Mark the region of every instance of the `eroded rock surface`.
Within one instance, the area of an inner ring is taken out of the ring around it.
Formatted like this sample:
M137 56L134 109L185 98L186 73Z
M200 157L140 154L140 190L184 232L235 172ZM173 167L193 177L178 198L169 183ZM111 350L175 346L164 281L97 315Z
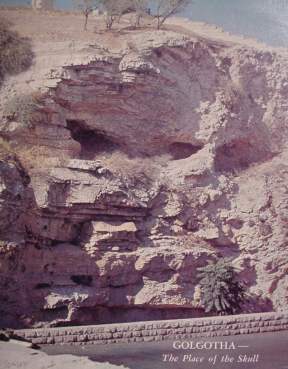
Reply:
M19 169L1 161L1 229L2 233L1 254L1 324L29 326L80 323L101 323L137 320L193 317L204 314L199 298L197 269L216 257L231 256L252 295L247 311L284 310L288 304L287 175L287 137L288 58L278 53L236 44L195 39L170 32L146 33L133 36L133 46L118 53L100 52L91 45L81 48L61 65L52 58L53 70L41 71L42 81L46 87L41 120L31 129L18 122L7 122L2 125L2 133L19 152L19 159L27 146L35 156L27 172L32 182L23 186ZM6 224L17 218L21 211L21 220L8 229ZM13 211L7 212L13 201ZM34 77L36 72L32 69L29 73Z

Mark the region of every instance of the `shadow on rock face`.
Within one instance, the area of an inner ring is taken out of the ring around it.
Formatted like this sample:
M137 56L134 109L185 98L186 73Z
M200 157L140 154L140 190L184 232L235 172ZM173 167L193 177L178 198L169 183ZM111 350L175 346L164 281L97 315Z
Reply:
M112 152L120 146L111 139L103 132L96 130L89 129L86 125L84 121L71 120L67 120L67 126L71 133L72 138L76 141L80 143L81 147L81 151L80 155L81 159L92 160L99 154L105 152Z
M189 157L197 152L202 149L202 146L198 145L198 146L190 144L190 143L175 142L169 146L168 152L172 155L173 160L179 160L184 159Z

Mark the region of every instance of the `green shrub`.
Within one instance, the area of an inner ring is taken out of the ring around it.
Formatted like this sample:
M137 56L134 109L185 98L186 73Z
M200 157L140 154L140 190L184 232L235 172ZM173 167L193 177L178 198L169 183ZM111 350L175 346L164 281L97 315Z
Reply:
M3 111L3 117L10 121L14 120L28 126L29 128L33 127L35 123L41 119L41 115L40 110L42 106L41 103L41 96L36 94L20 94L11 98L5 105Z
M198 269L199 273L201 294L201 302L205 308L205 312L214 313L221 315L228 315L238 313L241 311L241 305L244 301L245 297L243 284L238 281L235 269L231 263L231 259L227 258L221 258L214 262L210 262L207 266Z
M11 24L3 18L0 18L0 84L6 75L19 73L25 70L31 66L33 59L33 55L31 43L29 39L21 37L17 32L10 30Z

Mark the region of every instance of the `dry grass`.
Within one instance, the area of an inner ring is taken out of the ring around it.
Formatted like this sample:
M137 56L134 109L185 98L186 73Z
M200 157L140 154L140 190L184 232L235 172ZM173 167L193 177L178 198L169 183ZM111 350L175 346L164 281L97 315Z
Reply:
M21 37L17 32L10 30L11 23L3 18L0 18L0 84L6 75L16 74L21 72L25 70L31 66L33 59L33 54L32 49L31 42L26 38Z
M26 147L26 146L21 147L13 148L8 141L0 137L0 160L4 161L8 161L20 163L24 170L29 173L30 170L36 168L46 171L48 167L49 168L59 165L64 165L66 159L63 154L57 156L57 153L53 152L53 153L45 147L41 146Z
M14 120L22 123L30 128L33 128L34 124L41 119L41 115L40 110L42 106L41 103L41 95L36 93L32 94L20 94L13 97L5 104L3 111L3 117L10 121Z
M11 147L9 143L2 138L0 136L0 160L2 160L6 161L13 158L15 155L15 154Z
M157 179L160 173L161 167L164 167L169 160L170 156L168 155L163 155L156 158L154 157L136 157L132 158L128 156L124 153L119 151L115 151L112 153L108 155L110 156L96 157L99 158L105 167L106 167L115 175L123 179L127 183L132 185L143 184L149 185Z
M224 103L227 108L232 111L234 110L236 105L240 103L239 102L244 95L245 94L244 89L241 83L240 82L236 82L229 80L226 84L223 90Z
M69 158L60 150L52 150L47 147L38 145L40 146L31 146L29 147L25 146L17 148L17 155L24 169L29 173L32 169L37 169L38 172L42 172L46 173L48 169L53 167L64 166Z

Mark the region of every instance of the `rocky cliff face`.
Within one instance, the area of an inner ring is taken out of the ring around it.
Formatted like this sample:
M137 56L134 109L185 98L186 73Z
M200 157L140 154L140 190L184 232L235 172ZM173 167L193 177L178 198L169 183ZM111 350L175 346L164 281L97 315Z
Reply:
M45 89L37 121L32 127L11 119L2 124L2 134L19 153L20 162L25 163L26 173L14 160L2 160L0 164L1 186L1 242L0 255L1 269L0 292L2 325L19 326L115 322L151 319L192 317L204 314L199 299L197 268L218 257L231 255L248 287L252 298L245 311L284 310L288 302L287 179L287 137L288 58L277 53L240 45L196 39L169 32L147 33L135 36L130 46L117 55L91 46L77 46L75 53L62 63L57 55L38 71ZM30 78L35 85L37 62L33 69L14 81L14 90ZM2 103L11 87L9 80L3 88Z

